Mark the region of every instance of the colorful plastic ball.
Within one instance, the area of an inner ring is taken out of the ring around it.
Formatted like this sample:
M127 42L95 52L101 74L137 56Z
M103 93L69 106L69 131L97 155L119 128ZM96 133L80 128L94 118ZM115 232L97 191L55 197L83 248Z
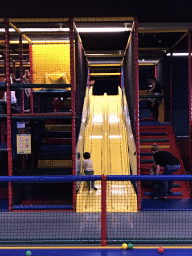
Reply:
M164 252L164 250L161 246L160 248L159 246L158 251L160 254Z
M128 249L133 249L133 244L131 243L128 244Z
M26 256L31 256L32 254L33 253L29 250L27 251L26 252Z
M126 243L123 243L122 245L122 249L126 250L128 247Z

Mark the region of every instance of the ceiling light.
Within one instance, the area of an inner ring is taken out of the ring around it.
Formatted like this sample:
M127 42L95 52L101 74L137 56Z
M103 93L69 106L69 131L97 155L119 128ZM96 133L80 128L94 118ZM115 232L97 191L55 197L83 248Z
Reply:
M157 60L147 60L143 59L138 61L140 62L138 63L151 63L155 64L159 61Z
M180 56L178 57L188 56L189 53L172 53L172 56ZM167 56L171 56L170 52L169 54L168 52Z
M77 31L83 33L81 32L89 33L100 32L98 33L107 32L112 32L112 33L116 32L120 32L131 31L131 28L113 27L108 27L104 28L77 28ZM20 31L25 33L28 32L69 32L69 28L19 28ZM15 29L11 28L9 28L9 32L15 32ZM3 28L1 28L0 31L1 32L5 33L5 29Z
M20 31L25 33L28 32L68 32L69 30L69 28L19 28ZM15 29L11 28L9 28L9 32L16 32ZM4 32L3 33L6 31L4 30L6 29L2 28L1 27L0 32Z
M108 32L120 32L131 31L131 28L115 27L107 27L105 28L77 28L77 31L81 33L82 32L86 32L91 33L89 32L93 33L91 32L95 33L93 32L101 32L101 33L105 32L103 33Z

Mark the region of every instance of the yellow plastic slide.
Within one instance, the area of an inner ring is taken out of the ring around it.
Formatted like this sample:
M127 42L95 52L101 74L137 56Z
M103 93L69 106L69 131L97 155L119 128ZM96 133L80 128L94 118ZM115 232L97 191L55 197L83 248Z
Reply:
M128 139L129 135L126 128L125 119L123 114L122 93L120 87L118 95L109 96L105 93L104 96L92 96L92 90L87 91L89 94L88 106L86 122L84 126L85 132L84 130L83 151L86 152L90 152L93 163L94 173L96 175L106 174L107 175L130 175L130 166L128 150ZM137 212L137 199L135 191L131 182L129 181L107 181L107 212ZM77 196L77 212L101 212L101 182L96 180L95 185L99 190L89 190L88 186L86 182L81 182Z

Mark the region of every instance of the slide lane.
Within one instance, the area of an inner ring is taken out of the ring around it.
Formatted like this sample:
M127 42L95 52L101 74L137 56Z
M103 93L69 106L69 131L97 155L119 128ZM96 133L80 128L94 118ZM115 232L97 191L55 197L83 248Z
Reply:
M99 175L103 174L110 175L130 175L130 167L128 152L127 134L126 127L123 120L122 109L122 101L121 94L117 95L109 96L105 94L104 96L90 96L90 112L85 133L84 152L86 151L91 152L91 157L93 164L95 175ZM107 212L137 212L137 197L131 182L127 181L114 181L112 182L108 182L107 189ZM77 196L77 212L101 212L101 181L96 181L95 185L98 189L97 191L89 190L86 182L82 182Z

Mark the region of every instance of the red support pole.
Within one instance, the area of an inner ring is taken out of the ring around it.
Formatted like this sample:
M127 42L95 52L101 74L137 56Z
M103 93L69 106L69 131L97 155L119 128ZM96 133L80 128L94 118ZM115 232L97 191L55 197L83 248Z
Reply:
M22 36L23 35L19 34L19 52L20 68L20 83L23 83L23 49L22 40ZM22 89L21 96L21 113L24 113L24 89Z
M170 122L172 126L173 124L173 114L172 99L172 53L171 51L170 60L170 109L171 119Z
M155 77L157 80L157 65L155 65Z
M70 67L71 85L71 106L72 124L72 163L73 175L76 175L76 139L75 120L75 75L74 56L74 37L73 24L73 20L71 17L69 21L70 37ZM76 211L76 182L73 182L73 210Z
M90 79L91 81L90 75L91 69L92 68L88 67L88 87L90 90Z
M13 74L15 78L16 76L16 68L15 61L13 61Z
M6 17L5 19L5 52L6 72L6 83L7 103L7 140L8 160L8 175L11 176L13 175L12 156L11 134L11 99L10 80L10 64L9 45L9 21ZM13 201L12 184L10 181L8 184L8 195L9 211L13 210L12 209Z
M168 121L167 120L167 101L165 97L164 99L164 122ZM166 84L165 75L166 77L164 65L163 67L163 82L165 86L166 87L167 87ZM165 88L164 90L164 94L166 97L167 93L167 91Z
M33 84L33 63L32 48L32 44L29 44L29 52L30 68L30 83ZM34 113L34 108L33 93L33 88L31 88L30 101L30 107L31 113Z
M134 58L134 62L135 68L134 66L135 72L135 110L136 128L136 141L137 159L137 175L140 175L140 132L139 113L139 74L138 55L138 24L137 17L134 22L134 41L135 47ZM138 207L138 211L141 211L141 183L139 180L137 184L137 188L138 194L137 192L137 197L138 203L137 201Z
M101 244L102 246L106 246L107 244L107 176L103 174L101 176Z
M192 67L191 50L191 29L189 29L188 32L188 85L189 103L189 163L190 175L191 173L192 167L192 163L191 146L191 142L192 122L192 101L191 103L192 99L191 91L192 89Z
M20 68L20 83L23 83L23 49L22 38L22 34L19 34L19 52ZM24 89L23 87L21 94L21 113L24 114ZM22 173L25 169L25 155L22 155L21 160L22 158ZM24 134L24 129L21 129L21 133Z

